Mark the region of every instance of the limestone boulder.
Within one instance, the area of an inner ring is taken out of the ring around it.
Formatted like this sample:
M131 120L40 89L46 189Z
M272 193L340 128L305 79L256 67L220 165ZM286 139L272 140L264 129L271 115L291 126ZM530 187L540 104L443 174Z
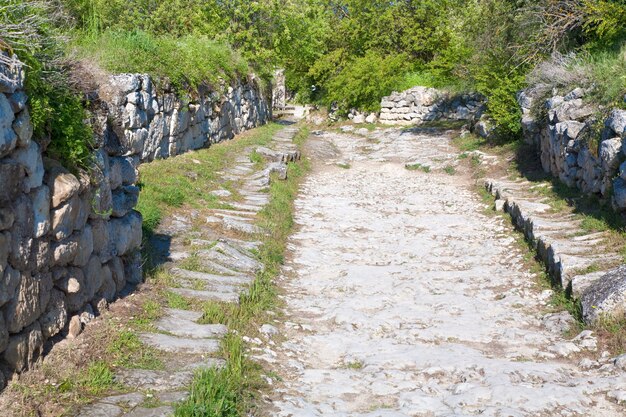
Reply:
M585 323L592 324L602 317L623 318L626 311L626 265L622 265L608 272L603 276L592 283L583 293L581 297L582 312Z
M0 230L6 230L11 228L14 222L15 218L11 207L4 207L0 208Z
M94 251L94 240L93 233L92 229L90 225L86 225L78 237L78 249L76 255L71 262L73 265L81 267L85 266L88 262L90 258Z
M0 94L0 157L3 157L9 154L16 146L18 138L12 127L12 124L15 117L8 99L4 94Z
M139 188L135 186L123 186L112 192L112 217L123 217L135 207L138 201L139 195Z
M72 233L76 227L81 209L81 202L79 197L76 195L58 207L51 211L52 234L56 240L60 240L68 238Z
M87 300L91 300L102 286L106 276L111 274L110 269L105 270L99 258L93 255L84 269L84 286L83 290Z
M67 281L59 281L59 288L66 293L67 308L70 313L74 313L80 310L88 300L88 295L85 282L85 274L81 268L71 267L67 269Z
M117 292L117 288L114 278L113 280L112 272L108 264L102 265L102 284L97 293L99 297L104 298L107 302L111 302L115 300Z
M2 314L0 314L0 352L2 352L7 348L9 340L9 334L4 318Z
M26 108L26 105L28 98L24 91L18 91L14 93L7 96L13 112L18 113Z
M15 161L8 159L0 160L0 183L3 185L0 188L0 204L3 205L10 203L22 192L22 184L26 175L24 167Z
M613 202L614 206L618 209L626 209L626 181L620 177L613 180Z
M36 239L44 236L49 232L51 227L50 216L50 193L47 186L44 185L32 191L30 196L33 206L33 212L34 216L33 221L34 225L33 234Z
M54 266L65 266L71 263L76 257L79 251L80 238L80 234L74 233L69 237L61 241L55 242L52 245L52 256Z
M11 231L11 248L9 257L9 261L14 268L20 270L30 270L34 268L35 264L33 253L33 247L34 241L33 237L34 223L34 213L31 199L25 195L21 195L14 201L12 206L15 219Z
M142 264L143 264L142 258L140 252L137 250L128 255L123 258L124 268L124 274L127 282L133 285L140 284L143 280Z
M45 177L45 183L49 186L51 194L51 204L52 208L56 208L69 200L79 192L81 185L78 179L72 174L64 168L60 166L55 166L48 171Z
M33 241L31 254L36 270L41 271L49 269L52 264L52 245L48 239L34 239Z
M7 266L4 271L0 285L0 306L3 306L11 300L15 298L18 285L20 284L21 276L20 272L14 269L9 266Z
M12 127L15 132L17 136L17 147L25 147L29 146L31 140L33 135L33 127L28 109L24 109L18 114L13 123Z
M610 173L615 171L619 167L621 150L621 138L613 138L601 142L599 150L599 155L602 165L603 171L610 175Z
M108 235L114 238L109 240L110 253L115 256L122 256L137 248L141 245L142 233L141 224L142 226L142 217L137 211L133 211L120 218L112 218L108 223Z
M7 323L7 327L10 333L17 333L34 322L45 310L49 300L52 287L52 273L43 273L32 276L28 273L22 273L17 290L16 295L7 305L5 311L5 316Z
M126 284L126 280L124 270L124 265L122 259L119 257L113 257L107 264L111 271L113 280L116 286L116 292L118 293L123 290Z
M108 222L101 219L95 219L90 221L92 231L93 239L93 253L99 256L102 262L106 262L111 259L112 255L110 250L112 245L110 245L109 240L109 231Z
M19 373L29 369L37 360L43 352L43 348L44 340L40 325L37 321L19 334L11 337L4 353L4 360L14 369Z
M24 167L26 177L24 178L23 185L24 192L29 192L30 190L41 186L43 182L44 172L43 162L39 145L35 141L31 141L27 147L17 149L11 156L11 158Z
M605 127L611 131L615 136L623 137L625 132L626 126L626 110L614 109L606 120L605 123Z
M46 311L39 320L39 325L40 323L42 333L45 339L52 337L59 333L65 326L67 324L68 318L67 308L64 294L60 291L54 288L51 293L51 297Z

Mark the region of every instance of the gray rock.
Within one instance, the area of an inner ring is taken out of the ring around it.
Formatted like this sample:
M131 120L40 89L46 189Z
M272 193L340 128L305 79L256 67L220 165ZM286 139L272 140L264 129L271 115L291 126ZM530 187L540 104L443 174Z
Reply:
M79 336L82 331L82 324L80 320L80 316L78 315L74 315L70 320L69 324L68 333L68 338L70 339L74 339Z
M11 106L13 112L18 113L27 107L26 105L28 98L24 91L17 91L7 97Z
M52 250L53 266L65 266L71 263L75 258L79 251L80 238L80 234L76 233L67 238L61 241L55 242L52 245Z
M64 293L53 288L46 312L41 317L39 321L44 338L47 339L59 333L65 326L68 319L67 310Z
M174 408L171 406L161 406L156 408L136 408L129 413L124 416L128 417L169 417L174 415Z
M143 281L142 260L140 252L136 250L129 255L123 258L124 268L124 275L127 282L131 284L139 284Z
M116 405L107 403L96 403L87 406L81 410L77 417L119 417L126 413L124 413L123 409ZM80 332L74 336L77 337Z
M6 230L12 227L13 223L14 223L15 217L10 207L2 207L4 208L0 208L0 230Z
M0 285L0 306L4 305L11 300L15 298L16 294L16 290L20 282L21 278L20 272L8 266L4 271Z
M605 127L609 129L616 135L620 137L624 137L624 132L626 128L626 110L614 109L606 120L605 123Z
M102 262L106 262L111 259L112 254L110 249L112 245L109 244L109 231L108 222L104 220L100 219L94 219L90 221L91 229L92 227L93 243L93 253L99 256Z
M108 222L109 236L116 238L114 239L110 239L109 243L111 254L115 256L122 256L137 248L141 245L142 233L142 217L137 211L132 211L120 218L113 218Z
M585 94L585 92L582 88L578 87L579 88L576 88L566 95L565 95L564 99L565 101L569 101L583 98Z
M126 130L124 139L123 144L126 150L132 154L141 154L144 147L144 144L148 138L150 132L145 128L139 128L132 130Z
M162 318L155 322L156 328L162 331L167 332L175 336L196 339L215 338L224 336L228 330L226 326L221 324L197 324L196 321L200 319L202 314L197 312L171 309L166 309Z
M13 202L13 211L15 215L15 220L11 230L11 249L9 257L9 261L14 268L20 270L29 270L34 268L33 245L34 241L33 236L34 225L33 221L34 217L33 209L31 200L26 195L22 195Z
M78 196L75 196L57 208L51 211L52 233L56 240L61 240L70 236L75 228L81 209L81 202Z
M378 118L375 113L372 113L365 118L365 122L371 124L375 124L378 120Z
M110 269L104 269L99 258L94 255L90 259L87 265L84 269L84 286L83 290L87 300L93 299L96 293L102 286L104 281L111 273Z
M41 186L43 182L44 172L43 162L39 146L36 142L32 141L26 147L17 149L10 157L23 166L26 174L23 184L25 193L30 191L30 190Z
M66 299L68 311L72 313L79 311L88 299L88 296L85 283L85 276L83 270L75 267L72 267L68 269L67 286L61 285L60 289L64 291L67 295ZM76 292L69 292L70 290L75 291L76 285L80 289ZM63 284L62 280L59 284Z
M112 217L123 217L135 207L138 201L140 188L130 185L132 186L123 186L112 192Z
M5 323L4 317L0 313L0 352L4 351L7 348L9 340L9 333L7 327ZM0 384L1 387L5 384Z
M613 204L619 209L626 209L626 182L623 178L619 177L613 181Z
M5 316L7 323L7 327L10 333L16 333L32 323L45 311L49 300L52 287L52 277L51 273L42 273L35 276L22 272L16 295L7 305L5 312Z
M602 163L602 167L605 172L609 173L617 169L620 161L619 157L621 150L622 143L620 138L614 138L603 141L600 145L599 154L600 159Z
M54 285L66 294L76 294L80 292L82 288L84 277L81 270L77 268L69 269L64 268L60 269L57 269L54 275ZM75 271L80 271L80 274L76 274Z
M94 251L94 239L92 229L90 225L85 225L84 229L80 234L78 238L78 250L74 258L71 263L73 265L81 267L86 265Z
M60 166L57 166L50 168L45 177L45 182L50 188L52 198L51 203L52 208L58 208L61 204L66 202L77 194L81 187L79 180L72 174L64 168Z
M36 322L19 334L10 338L8 345L4 353L4 359L9 365L19 373L30 368L41 355L43 351L43 346L44 340L39 323Z
M117 288L115 280L113 279L112 272L109 266L106 264L102 266L102 271L103 281L102 285L98 291L98 295L103 298L108 302L111 302L115 300L117 292Z
M0 162L0 183L3 185L0 188L0 204L4 205L12 202L18 195L22 193L22 183L26 175L24 167L16 162L9 159L6 159Z
M179 337L156 333L144 333L139 336L145 344L166 352L182 354L197 354L208 355L216 353L219 351L220 342L215 339L211 339L181 338Z
M122 259L119 257L113 257L107 264L111 271L113 281L115 282L116 290L117 294L122 291L126 284L126 280L124 272L124 265Z
M13 129L17 135L17 147L25 147L29 146L33 133L33 128L28 110L29 109L25 109L20 112L14 121L12 125Z
M33 234L35 238L39 238L47 234L50 230L51 225L50 218L50 195L48 187L42 186L31 192L31 199L33 203L34 223L34 229Z
M604 276L593 283L583 292L581 299L583 318L585 322L589 324L593 323L601 317L605 316L612 317L622 317L626 311L626 265L623 265L606 273Z
M14 113L8 100L4 94L0 94L0 157L3 157L9 154L16 146L18 138L12 127L12 123L14 119Z

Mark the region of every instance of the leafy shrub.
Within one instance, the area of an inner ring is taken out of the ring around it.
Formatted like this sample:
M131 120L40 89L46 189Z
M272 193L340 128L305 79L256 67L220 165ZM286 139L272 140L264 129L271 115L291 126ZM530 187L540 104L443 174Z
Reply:
M114 72L148 73L156 78L168 78L177 90L195 89L203 83L209 83L217 87L222 79L228 80L246 76L248 72L248 63L226 44L214 41L202 36L186 36L178 38L169 35L157 36L141 31L104 31L106 32L83 37L77 45L78 56L93 60L105 69Z
M351 108L357 108L367 111L375 111L380 109L380 99L393 91L403 77L406 70L406 59L405 55L384 56L376 52L370 51L364 56L351 60L334 76L327 81L326 88L329 102L336 102L339 106L340 111L346 112Z

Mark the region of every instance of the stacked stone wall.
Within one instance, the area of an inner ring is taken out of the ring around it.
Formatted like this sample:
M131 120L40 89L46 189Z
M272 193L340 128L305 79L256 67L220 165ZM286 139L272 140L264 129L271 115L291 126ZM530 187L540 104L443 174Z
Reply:
M139 194L137 169L140 163L159 158L165 158L231 138L236 134L267 122L272 112L253 77L228 88L222 93L198 90L196 99L183 99L173 91L158 92L150 78L144 75L128 74L112 76L93 94L92 123L95 133L93 161L89 170L71 170L46 155L46 140L34 138L27 97L23 90L24 68L16 61L0 69L0 218L0 388L13 373L27 370L41 356L47 341L79 332L82 326L127 288L142 281L142 259L140 253L142 238L142 217L135 209Z
M462 120L474 120L483 110L483 102L481 97L476 94L451 95L433 88L421 87L415 87L400 93L395 92L381 100L380 123L394 125L412 125L441 120L447 121Z
M585 100L585 91L578 87L564 96L558 95L543 100L538 92L530 89L519 94L518 101L523 111L522 125L525 139L528 143L535 145L540 157L543 169L569 186L578 188L587 194L595 194L611 200L616 210L626 210L626 162L625 142L626 110L613 109L608 116L600 116L604 113L589 101Z

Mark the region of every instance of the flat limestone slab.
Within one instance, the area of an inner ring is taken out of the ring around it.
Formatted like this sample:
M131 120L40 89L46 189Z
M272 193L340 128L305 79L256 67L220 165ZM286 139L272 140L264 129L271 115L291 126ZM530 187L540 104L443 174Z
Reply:
M77 417L117 417L123 415L123 410L119 407L115 405L111 404L101 403L96 403L83 408Z
M239 300L239 292L230 292L232 293L211 291L196 290L184 288L172 288L169 290L185 297L193 298L204 301L209 301L228 302L237 303Z
M204 281L208 284L225 285L248 285L253 281L253 277L246 275L220 275L186 270L178 268L173 268L171 271L173 275L180 278L184 278Z
M174 415L174 408L171 406L161 406L163 407L151 408L137 408L126 414L125 413L125 417L169 417Z
M212 338L218 338L225 335L228 330L226 326L221 324L206 324L206 325L195 323L195 320L190 320L185 317L185 311L168 309L165 315L155 323L157 329L170 333L176 336L195 339Z
M214 339L204 339L184 338L162 334L154 333L140 333L140 338L145 344L166 352L177 353L204 354L213 354L219 351L219 341Z

